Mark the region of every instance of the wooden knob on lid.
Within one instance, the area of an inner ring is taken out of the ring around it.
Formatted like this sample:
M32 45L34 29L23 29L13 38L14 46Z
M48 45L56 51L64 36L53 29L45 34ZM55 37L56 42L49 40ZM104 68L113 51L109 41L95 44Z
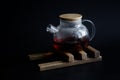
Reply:
M65 14L62 14L58 17L60 17L60 19L64 20L73 21L78 20L82 18L82 15L81 14L73 13L69 13Z

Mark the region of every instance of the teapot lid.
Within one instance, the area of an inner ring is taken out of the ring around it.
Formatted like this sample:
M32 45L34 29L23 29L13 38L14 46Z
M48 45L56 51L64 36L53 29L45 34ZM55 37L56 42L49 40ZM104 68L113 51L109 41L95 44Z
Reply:
M68 13L66 14L62 14L58 17L61 17L59 18L64 20L73 21L78 20L82 18L82 15L81 14L73 13Z

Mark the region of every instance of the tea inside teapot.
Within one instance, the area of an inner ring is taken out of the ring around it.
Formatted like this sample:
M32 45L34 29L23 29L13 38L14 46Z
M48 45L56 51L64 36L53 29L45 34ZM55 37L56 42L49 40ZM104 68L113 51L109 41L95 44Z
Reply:
M81 39L77 39L77 40L73 38L65 38L67 39L60 41L62 42L57 42L55 39L54 37L54 40L53 46L56 50L67 51L72 51L70 50L74 51L78 51L83 49L83 48L88 46L88 41L87 37L85 37ZM67 41L71 41L71 43L69 42ZM74 43L73 44L73 42L74 42Z

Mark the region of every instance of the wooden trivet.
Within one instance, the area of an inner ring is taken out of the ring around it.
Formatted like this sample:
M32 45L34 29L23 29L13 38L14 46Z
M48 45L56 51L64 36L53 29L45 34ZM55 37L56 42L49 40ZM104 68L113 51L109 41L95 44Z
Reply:
M84 50L82 50L77 53L77 55L74 54L70 52L63 52L65 53L60 55L60 58L61 56L62 60L60 60L49 62L42 63L38 64L38 65L40 69L40 71L50 70L53 69L66 67L80 64L90 63L100 61L102 60L102 56L100 55L100 51L90 46L89 46ZM48 58L50 58L51 54L52 55L57 53L49 52L48 53L40 54L30 54L29 57L31 61L34 60L38 60Z

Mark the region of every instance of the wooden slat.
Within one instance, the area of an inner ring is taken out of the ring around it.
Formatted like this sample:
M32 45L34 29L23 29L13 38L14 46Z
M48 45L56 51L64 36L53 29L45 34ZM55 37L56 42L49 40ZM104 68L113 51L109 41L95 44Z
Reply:
M78 52L81 54L82 58L82 60L87 60L88 59L87 54L85 51L82 50Z
M75 58L74 60L74 55L71 53L66 52L65 55L68 56L68 62L74 62Z
M71 63L72 62L67 62L57 61L46 63L38 64L38 65L40 69L40 71L50 70L53 69L66 67L75 65L88 63L100 61L102 60L102 56L100 56L96 58L88 58L85 60L75 60L75 61Z
M48 57L52 55L54 53L50 52L47 52L49 53L43 53L31 54L27 55L29 56L30 61L34 60L45 59L43 58Z
M92 52L93 52L93 53L95 56L95 58L100 56L100 51L96 49L91 46L88 46L87 49Z

